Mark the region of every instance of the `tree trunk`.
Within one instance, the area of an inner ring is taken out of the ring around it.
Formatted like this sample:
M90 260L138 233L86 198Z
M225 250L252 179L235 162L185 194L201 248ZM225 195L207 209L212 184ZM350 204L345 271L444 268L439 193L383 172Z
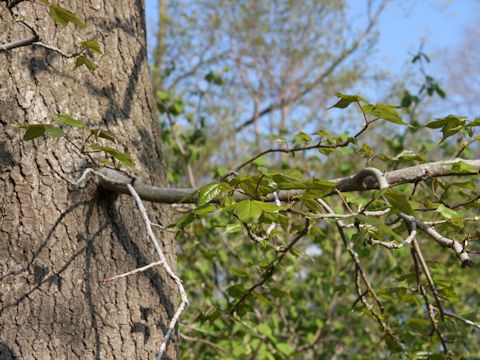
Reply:
M79 189L71 185L91 163L63 139L40 138L27 142L21 141L21 132L11 125L21 123L50 123L52 114L69 114L91 125L113 132L119 146L130 152L136 161L139 177L152 184L166 185L165 171L156 122L146 55L144 1L71 0L65 5L87 24L87 29L58 27L47 14L48 9L40 3L24 2L18 6L19 12L38 29L44 42L58 47L67 52L73 52L80 41L96 39L104 49L104 55L95 57L99 68L92 75L84 68L73 70L75 60L64 58L57 53L37 46L23 47L0 53L0 346L0 359L154 359L179 300L176 286L160 267L111 282L101 280L158 260L153 247L149 242L140 216L131 197L106 192L92 180L86 188ZM0 1L0 42L6 42L32 35L15 22ZM175 268L175 246L173 237L167 233L157 233L168 261ZM170 214L167 208L146 204L153 221L168 223ZM178 335L174 334L170 341L166 358L177 358Z

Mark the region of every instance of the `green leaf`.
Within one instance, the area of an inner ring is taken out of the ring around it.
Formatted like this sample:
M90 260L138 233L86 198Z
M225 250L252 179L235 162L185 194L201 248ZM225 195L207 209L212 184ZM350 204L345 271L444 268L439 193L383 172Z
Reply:
M377 229L382 231L395 237L396 238L400 238L400 236L396 233L381 220L377 218L369 216L366 216L362 214L360 214L355 217L361 222L375 226Z
M442 142L449 137L459 132L463 129L466 122L466 118L458 116L452 115L445 116L447 117L436 119L436 120L425 125L426 127L434 129L438 128L442 128L443 137L441 141Z
M96 67L95 63L90 59L85 56L81 55L79 56L78 56L75 62L74 70L84 65L88 68L89 71L93 73L95 71Z
M64 135L64 131L60 128L52 125L45 125L45 130L47 134L53 137L57 137L55 138L61 137Z
M424 162L427 160L426 159L418 155L414 152L410 150L404 150L393 158L394 161L402 160L411 161L417 161Z
M168 91L164 90L158 90L156 93L157 99L163 102L167 101L171 98L171 94Z
M451 170L456 173L463 174L476 174L480 171L474 166L461 161L454 164L453 163Z
M214 205L205 205L207 206L200 207L193 211L197 215L204 215L209 213L217 209Z
M184 215L183 215L178 218L173 225L178 228L181 229L185 227L191 223L196 219L199 217L195 214L193 213L189 213Z
M243 269L240 268L230 267L230 272L235 275L244 278L249 278L251 274Z
M303 132L301 132L296 135L295 136L293 140L296 143L301 144L303 144L301 145L310 143L312 139L310 136Z
M412 207L406 195L403 194L395 190L391 189L387 189L384 194L386 199L387 199L392 206L403 213L407 214L408 215L414 215L414 212Z
M234 210L236 214L241 221L247 223L256 220L261 216L262 210L260 206L261 202L249 200L243 200L233 205Z
M88 49L98 54L102 54L102 50L101 50L100 46L97 41L93 40L88 40L90 41L85 41L80 44L86 49Z
M450 209L441 204L441 206L440 204L436 210L436 211L441 214L444 218L449 219L456 219L461 218L461 215L459 213L452 209Z
M129 153L119 151L119 150L110 147L102 146L101 146L97 144L94 144L90 145L90 149L103 151L106 153L110 155L120 162L125 166L129 168L134 168L135 164Z
M342 109L347 107L352 103L365 102L367 101L363 98L359 96L353 95L348 95L340 93L337 93L336 96L337 97L341 99L335 104L329 108L327 109L336 108L340 108Z
M44 134L46 130L45 125L41 124L33 124L29 125L22 125L21 127L25 128L27 129L25 133L24 132L23 140L28 141L28 140L32 140L43 135Z
M222 85L223 83L223 79L219 75L214 73L213 71L209 71L209 72L204 78L207 82L212 83L218 86Z
M255 200L252 200L252 204L253 203L260 208L263 212L274 213L279 211L283 209L283 207L279 206L276 205L272 203L268 203Z
M64 27L68 25L70 22L77 26L81 28L85 28L86 26L74 13L58 5L50 5L50 9L49 14L52 19L58 24Z
M88 128L84 123L76 119L69 115L65 114L61 115L57 115L53 117L53 120L65 125L72 126L80 128Z
M235 233L241 230L242 230L243 226L240 224L228 224L226 227L225 231L224 233L226 234Z
M170 106L168 110L172 115L177 116L183 113L184 109L184 107L182 103L178 101L176 102L175 102Z
M225 292L230 296L234 298L238 298L242 296L245 292L245 288L243 284L235 284L226 289Z
M364 106L363 105L362 109L365 114L374 116L385 120L394 123L402 125L409 125L403 121L398 113L394 107L382 104L370 105L372 104L368 104Z
M201 187L197 192L198 196L197 205L201 206L202 205L209 203L220 198L225 195L225 193L229 191L229 188L223 183L214 182Z
M304 184L307 186L305 187L309 192L314 192L317 196L321 197L330 193L334 190L337 184L338 183L326 180L318 179L314 179Z
M290 356L292 353L293 355L294 350L289 344L285 343L278 343L274 345L276 346L276 348L281 352L287 356Z
M115 137L113 133L99 129L92 129L91 132L95 137L98 140L99 137L110 141L114 143L116 143Z

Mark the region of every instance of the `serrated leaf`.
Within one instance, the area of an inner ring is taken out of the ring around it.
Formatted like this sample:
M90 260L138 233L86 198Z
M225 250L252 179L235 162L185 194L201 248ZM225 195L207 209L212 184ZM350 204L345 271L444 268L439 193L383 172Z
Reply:
M86 66L89 71L93 73L95 71L96 67L95 63L92 60L85 56L81 55L79 56L78 56L75 62L74 69L74 70L82 66L82 65Z
M385 197L389 202L392 206L401 212L406 214L409 215L414 215L414 212L412 207L406 195L403 194L395 190L391 189L387 189L384 194Z
M98 42L94 40L88 40L90 41L85 41L80 44L86 49L88 49L98 54L102 54L102 51Z
M50 9L49 14L52 19L58 24L64 27L68 25L70 22L77 26L81 28L85 28L86 26L74 13L58 5L50 5Z
M24 132L23 140L28 141L28 140L32 140L43 135L44 134L46 130L45 125L41 124L33 124L29 125L22 125L21 127L25 128L27 129L25 133Z
M63 115L57 115L53 117L53 120L65 125L72 126L80 128L88 128L84 123L79 120L76 119L71 116L66 114L61 114Z

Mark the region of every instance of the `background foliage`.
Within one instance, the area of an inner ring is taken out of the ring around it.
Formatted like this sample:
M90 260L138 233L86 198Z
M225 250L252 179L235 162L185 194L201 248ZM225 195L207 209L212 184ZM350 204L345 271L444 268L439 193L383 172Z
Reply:
M397 108L385 107L380 115L388 121L378 122L363 136L344 147L297 152L288 154L276 153L260 158L249 165L248 173L229 178L221 191L216 182L201 189L208 196L199 202L200 208L178 219L179 267L193 303L182 321L182 357L245 358L271 359L292 358L444 358L439 338L432 335L432 326L419 291L410 249L406 247L394 251L370 244L370 239L391 239L390 231L405 237L405 224L388 225L392 218L383 219L387 227L372 223L375 231L352 229L346 232L385 308L382 317L395 335L390 337L361 303L355 289L355 265L345 250L333 221L313 222L308 233L270 274L271 265L278 259L275 247L284 245L304 228L305 217L297 214L313 210L309 201L297 201L284 206L281 212L274 208L262 209L260 203L233 203L226 189L239 188L258 199L264 186L267 192L284 187L306 188L312 178L331 179L352 174L366 166L373 166L385 171L458 156L474 157L477 152L475 129L478 120L453 117L434 121L428 111L431 101L445 101L446 95L440 84L429 74L430 58L421 50L412 56L411 68L401 82L390 83L382 101ZM170 179L173 184L196 185L221 176L261 150L280 147L288 149L316 144L318 140L337 145L354 135L363 125L363 114L352 106L342 110L326 110L336 101L330 96L339 90L379 85L379 77L372 77L365 62L373 52L376 37L374 31L369 31L354 50L325 76L325 71L357 40L360 28L351 33L343 1L307 1L303 3L280 1L202 2L187 5L177 2L159 7L162 26L157 35L158 44L153 57L153 73L162 80L157 90L159 117L164 129L163 138L169 148ZM415 209L426 209L418 215L425 220L447 220L439 229L448 237L472 241L471 248L478 249L475 225L462 220L478 213L475 176L448 180L436 179L415 185L402 186L399 190ZM425 238L419 239L445 307L475 321L479 293L475 282L476 270L461 268L453 255ZM437 324L453 355L473 358L479 354L478 331L448 317ZM374 193L360 193L327 198L336 213L371 204L369 209L382 208ZM238 305L251 285L266 278L265 282ZM207 205L211 191L224 201L219 205ZM272 233L266 231L273 221L279 225ZM454 205L466 201L470 203L460 210ZM367 115L379 116L372 108ZM402 122L413 126L398 126Z

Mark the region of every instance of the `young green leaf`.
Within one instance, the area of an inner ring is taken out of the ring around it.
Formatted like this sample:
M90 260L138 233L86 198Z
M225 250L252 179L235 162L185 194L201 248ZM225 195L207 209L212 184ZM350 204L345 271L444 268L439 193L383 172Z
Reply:
M96 150L103 151L122 163L125 166L129 168L134 168L135 164L129 153L119 151L119 150L110 147L102 146L101 146L97 144L93 144L89 146L92 150Z
M97 41L93 40L88 40L90 41L85 41L80 44L86 49L88 49L98 54L102 54L102 50L101 50L100 46Z
M257 202L250 200L243 200L233 205L233 208L236 214L241 221L247 223L256 220L261 216L262 210L260 206L258 200Z
M76 119L69 115L65 114L61 115L57 115L53 116L53 120L65 125L72 126L79 128L89 128L84 123L79 120Z
M43 135L45 133L46 129L45 130L45 125L41 124L33 124L29 125L22 125L21 127L25 128L27 129L23 137L23 140L32 140Z
M475 166L468 164L464 162L457 162L453 164L451 170L456 173L461 174L477 174L479 171Z
M198 190L198 196L197 205L200 206L209 203L222 197L225 193L229 191L225 184L216 182L205 185Z
M45 130L47 134L53 137L62 137L64 134L64 132L61 128L53 126L54 125L45 125Z
M81 55L79 56L78 56L75 62L74 69L74 70L82 66L82 65L86 66L89 71L93 73L95 71L96 67L95 63L90 59L85 56Z
M387 199L392 206L403 213L407 214L408 215L414 215L414 212L412 207L406 195L403 194L395 190L391 189L387 189L384 194L386 199Z
M235 233L241 231L243 227L242 226L241 224L228 224L225 229L225 234Z
M347 107L352 103L364 102L365 104L366 100L365 99L359 96L353 95L348 95L340 93L336 93L336 97L340 98L340 100L328 109L335 108L340 108L342 109Z
M74 13L58 5L50 5L50 9L49 14L52 19L58 24L64 27L68 25L70 22L77 26L81 28L85 28L86 26Z
M363 105L362 110L365 114L374 116L385 120L394 123L402 125L409 125L403 121L398 113L394 107L382 104L378 104L374 105L368 104L364 106Z
M439 213L445 218L448 219L457 219L461 218L461 215L459 213L452 209L449 209L442 204L438 206L439 207L435 210Z
M113 133L99 129L91 129L91 134L95 136L96 140L98 140L98 138L103 138L110 141L114 143L116 143L115 137Z

